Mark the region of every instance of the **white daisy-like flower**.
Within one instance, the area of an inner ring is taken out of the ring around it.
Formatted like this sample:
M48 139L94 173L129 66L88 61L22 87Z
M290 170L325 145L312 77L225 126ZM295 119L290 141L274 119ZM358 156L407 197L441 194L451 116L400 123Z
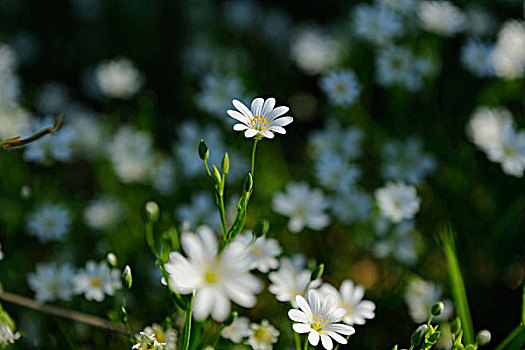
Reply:
M288 224L288 228L291 232L296 233L307 227L314 230L321 230L328 226L330 222L330 218L325 212L330 204L320 189L311 189L308 184L302 182L300 183L288 183L285 193L278 193L274 196L272 208L276 212L282 215L290 217Z
M251 334L250 325L250 320L246 317L237 317L234 322L230 325L223 328L221 332L221 337L228 339L237 344L241 343L243 339Z
M420 278L413 278L409 283L405 292L405 300L408 305L410 315L415 322L425 322L428 318L432 306L439 301L442 301L442 288L434 283L426 281ZM443 301L445 306L444 310L441 315L434 318L436 320L447 320L452 316L453 310L453 302L447 299Z
M80 270L73 278L74 292L76 294L83 294L87 300L94 300L100 302L104 300L105 295L111 296L115 295L115 291L122 288L120 273L117 269L110 269L104 260L98 263L92 261L88 261L84 270Z
M514 79L522 77L525 75L525 21L509 20L503 24L498 34L498 39L496 43L492 58L496 75L508 79Z
M510 125L508 125L502 129L502 133L501 144L488 149L488 156L491 161L502 163L501 164L503 171L507 174L522 178L525 168L525 131L517 131Z
M502 145L502 130L506 127L514 125L512 114L505 108L491 108L483 106L477 108L473 113L470 120L467 125L466 130L468 138L484 151L488 151L488 149Z
M63 240L65 235L70 231L71 224L72 222L69 210L60 204L56 204L46 203L39 207L29 214L27 222L27 229L30 234L37 237L41 242L45 243L51 241L59 241Z
M462 31L465 27L467 23L467 19L460 9L453 4L452 2L444 0L432 0L428 1L421 1L419 4L419 17L422 27L427 30L443 36L452 36Z
M151 326L147 326L143 331L146 335L150 337L154 337L159 343L164 344L163 350L177 350L177 345L178 333L175 329L170 327L165 329L160 325L154 322ZM140 339L140 332L139 335L136 335L137 339Z
M121 222L124 216L124 210L122 205L116 198L105 195L91 201L84 209L84 220L89 227L99 230L107 230L113 228Z
M246 232L236 237L240 242L245 244L249 255L252 262L251 269L256 269L264 273L268 273L269 270L276 269L279 265L277 258L281 253L282 251L278 241L276 239L268 238L265 236L261 236L254 240L251 232Z
M311 271L307 269L298 268L289 258L282 258L280 262L280 267L278 271L272 272L267 276L272 283L269 287L270 292L276 295L276 300L283 302L291 302L294 307L297 306L295 297L298 295L302 295L306 293L307 289L320 287L322 281L318 279L310 282L311 278Z
M131 60L127 58L116 58L112 60L101 62L95 69L95 80L99 89L106 97L128 99L134 96L142 87L144 78L142 73L136 68Z
M232 126L235 131L243 131L246 138L254 137L255 136L260 137L273 138L275 133L286 134L285 126L293 122L293 118L289 116L282 116L289 111L289 107L283 106L275 107L276 100L272 97L265 100L262 98L257 98L252 101L251 110L238 100L231 101L237 110L228 110L227 113L233 118L241 122Z
M354 284L351 280L346 280L341 283L339 292L333 285L324 283L318 291L323 295L333 295L336 299L336 306L345 308L347 312L342 318L342 322L352 325L356 324L361 325L365 324L366 319L373 319L375 316L374 312L375 308L375 304L371 301L367 300L362 300L365 290L363 286Z
M256 298L254 294L260 292L262 285L261 281L248 272L252 263L245 250L245 245L235 240L226 247L222 254L218 254L216 234L208 227L200 227L196 233L184 232L181 237L181 245L187 257L178 252L172 252L169 257L169 262L164 266L169 275L168 286L175 292L183 294L195 293L193 304L193 314L195 319L199 321L206 319L210 315L218 322L224 321L230 313L230 300L246 308L254 307L256 303Z
M30 288L36 293L35 297L38 302L43 303L58 300L63 300L70 301L73 294L73 287L72 280L75 273L74 269L68 263L58 267L56 263L43 263L36 266L36 273L29 274L27 278Z
M386 186L376 190L375 197L382 214L386 217L390 218L393 222L399 222L404 219L411 219L416 215L419 210L420 204L420 199L417 195L416 189L414 186L406 185L401 182L393 183L389 182Z
M320 339L324 348L327 350L333 349L333 343L332 339L341 344L347 344L347 341L341 334L349 336L355 333L355 329L351 326L339 323L347 312L346 308L337 308L336 303L336 299L331 295L323 296L314 290L310 290L307 295L308 301L303 297L299 295L295 298L300 310L294 309L289 310L288 315L290 319L296 322L293 326L293 330L298 333L308 333L308 340L311 345L317 346Z
M328 96L331 102L339 106L351 106L358 98L361 91L361 86L354 72L350 70L339 70L337 71L333 71L323 76L320 81L320 85L323 90Z
M252 323L250 327L250 334L248 339L245 343L251 346L253 350L272 350L274 342L276 344L280 332L270 324L268 320L265 319L259 324Z
M144 332L140 332L138 339L137 338L138 343L133 346L132 349L141 350L164 350L166 345L166 343L162 343L157 340L154 334L149 335Z
M400 36L403 32L403 23L400 17L394 12L382 6L360 3L355 8L352 16L352 20L355 30L356 36L377 45L381 46L386 45L394 39Z

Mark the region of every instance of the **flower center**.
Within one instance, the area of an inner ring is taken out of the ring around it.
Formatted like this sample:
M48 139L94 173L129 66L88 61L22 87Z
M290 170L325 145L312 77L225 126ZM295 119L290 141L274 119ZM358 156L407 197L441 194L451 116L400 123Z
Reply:
M216 283L219 279L218 275L215 272L211 271L207 271L205 275L205 279L208 284L212 284Z
M316 317L315 315L313 318L313 322L311 325L311 327L315 330L319 332L322 332L323 327L327 325L330 322L329 319L325 319L324 320L323 315L319 315Z
M91 279L91 286L94 287L100 287L102 284L101 280L95 277Z
M264 116L262 115L258 115L251 119L252 128L256 129L257 130L263 131L267 128L265 126L268 124Z
M261 257L263 255L261 249L257 247L253 247L250 249L250 253L251 252L255 254L259 257Z
M344 307L347 311L347 315L351 313L353 311L354 307L354 305L350 303L346 303L345 305L344 303Z
M271 336L267 330L263 328L259 328L254 332L254 336L257 341L264 343L269 343L271 340Z

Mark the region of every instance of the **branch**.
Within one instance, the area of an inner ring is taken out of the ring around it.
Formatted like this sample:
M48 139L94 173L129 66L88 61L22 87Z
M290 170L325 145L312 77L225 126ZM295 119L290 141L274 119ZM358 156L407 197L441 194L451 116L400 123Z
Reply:
M44 136L48 134L53 133L60 129L63 123L63 119L62 115L57 115L55 125L51 126L39 131L36 133L24 139L20 136L14 137L6 140L0 141L0 148L5 149L15 148L24 146L39 139Z

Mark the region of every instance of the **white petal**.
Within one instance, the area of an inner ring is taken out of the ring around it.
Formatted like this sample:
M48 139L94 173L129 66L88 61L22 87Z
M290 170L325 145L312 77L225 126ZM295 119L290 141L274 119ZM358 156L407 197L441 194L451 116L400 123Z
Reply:
M265 137L270 139L274 138L274 134L271 131L267 130L263 130L259 132L259 133Z
M291 232L296 233L300 231L304 228L305 224L303 217L292 217L288 223L288 228Z
M264 103L261 114L264 116L266 116L274 107L276 102L275 98L268 98Z
M204 288L197 291L194 298L193 305L193 316L197 321L201 321L205 319L210 313L213 306L214 300L214 291L209 288Z
M280 106L274 109L266 116L265 117L268 122L278 117L283 115L289 111L289 108L285 106Z
M251 112L248 107L247 107L241 102L237 100L233 100L232 102L235 107L244 115L249 119L254 117L253 116Z
M181 245L184 251L191 261L201 261L207 258L207 253L206 255L205 248L200 239L195 234L191 233L183 233L181 239Z
M305 313L306 317L310 320L312 317L312 312L310 307L306 300L303 296L297 294L296 299L297 304L301 310Z
M272 126L268 128L269 131L276 132L282 134L286 134L286 131L283 127L279 126Z
M256 135L257 133L258 135L258 131L254 129L247 129L244 134L246 138L250 138Z
M307 333L311 331L311 327L307 324L299 323L292 325L293 330L298 333Z
M228 115L233 118L241 122L241 123L248 124L250 123L250 118L242 114L237 111L231 110L227 110Z
M307 323L309 323L309 320L304 312L301 311L296 309L291 309L290 311L289 309L288 315L290 319L296 322Z
M332 350L333 348L333 343L330 337L325 334L321 334L321 341L324 348L328 350Z
M261 98L257 98L252 101L251 110L253 115L254 114L256 116L260 116L261 114L262 108L264 101L265 100Z
M347 340L345 338L338 334L332 331L325 331L326 334L331 337L336 341L339 343L343 344L347 344Z
M238 131L243 131L249 128L248 127L248 126L244 124L236 124L233 126L233 130Z
M224 294L217 292L215 294L215 302L214 307L212 312L212 316L215 321L221 322L223 321L229 316L230 312L230 303L229 301Z
M286 117L281 117L277 119L273 120L272 125L281 126L285 126L293 122L293 118L288 116L284 116Z
M350 335L355 333L355 329L351 326L342 324L330 324L327 330L333 331L339 333L347 335Z
M319 334L317 331L313 330L311 330L309 334L308 339L311 345L316 346L318 345L319 341Z

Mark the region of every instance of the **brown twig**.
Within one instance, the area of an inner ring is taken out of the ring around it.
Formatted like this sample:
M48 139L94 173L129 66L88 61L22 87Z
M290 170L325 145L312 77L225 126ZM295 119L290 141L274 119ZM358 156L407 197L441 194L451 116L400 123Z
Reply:
M0 148L7 149L19 147L24 146L39 139L44 136L48 134L53 133L60 129L62 125L63 121L63 117L61 115L57 115L55 125L51 126L39 131L36 133L24 139L20 136L14 137L6 140L0 141Z

